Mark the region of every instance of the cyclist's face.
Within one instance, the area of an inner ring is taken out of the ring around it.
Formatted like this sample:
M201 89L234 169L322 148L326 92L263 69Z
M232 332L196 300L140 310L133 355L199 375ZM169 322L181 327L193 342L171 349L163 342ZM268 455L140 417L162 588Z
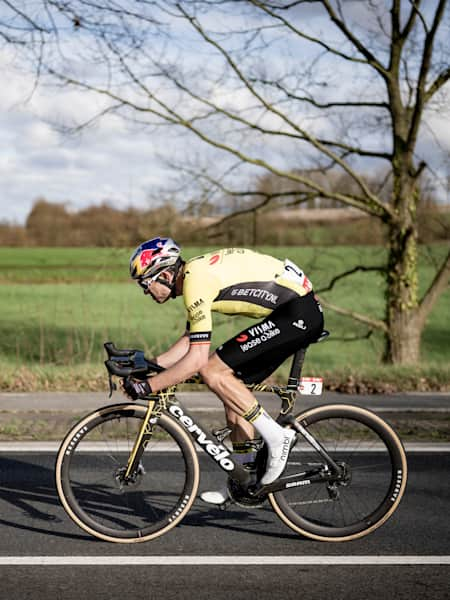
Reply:
M168 287L163 284L159 283L158 281L154 281L149 285L147 289L144 293L151 295L154 300L159 303L164 303L170 297L171 291Z
M144 294L149 295L158 303L163 303L168 300L171 294L171 290L167 286L162 283L148 279L148 280L139 281L139 285L144 289ZM170 274L164 272L160 274L159 278L165 279L169 282L170 278Z

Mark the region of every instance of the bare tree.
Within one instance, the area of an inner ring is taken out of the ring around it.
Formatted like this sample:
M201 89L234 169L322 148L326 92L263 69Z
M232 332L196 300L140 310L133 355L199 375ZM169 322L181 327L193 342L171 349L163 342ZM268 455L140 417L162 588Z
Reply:
M413 363L419 360L421 334L427 317L450 278L450 252L446 257L423 296L419 297L417 258L417 212L419 179L428 165L420 155L421 136L430 110L446 111L444 99L450 77L449 50L450 17L448 0L374 0L366 3L340 0L241 0L185 0L160 2L156 0L39 0L20 2L2 0L1 39L29 51L38 81L48 79L92 93L103 99L102 108L79 126L112 112L154 129L170 124L187 134L181 140L190 153L205 144L209 149L210 178L234 194L244 173L269 172L284 180L283 193L289 192L289 181L297 198L306 201L315 194L357 208L383 221L388 231L388 259L383 268L386 281L386 307L384 320L352 312L352 316L385 332L387 359L395 363ZM324 181L306 175L311 168L338 170L353 181L350 194L332 188ZM392 191L387 202L381 188L360 174L381 167L388 168ZM242 197L256 191L239 189ZM262 195L261 204L270 200Z

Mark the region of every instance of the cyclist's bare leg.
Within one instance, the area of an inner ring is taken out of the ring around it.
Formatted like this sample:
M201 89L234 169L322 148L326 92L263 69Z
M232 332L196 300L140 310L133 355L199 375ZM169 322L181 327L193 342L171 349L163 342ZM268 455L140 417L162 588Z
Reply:
M224 405L225 414L228 427L232 430L230 436L233 446L233 450L239 444L255 438L255 431L253 426L235 411L233 407L227 405L222 397L218 388L216 394L220 397ZM204 491L200 496L202 500L209 504L216 505L221 505L225 503L229 497L228 492L228 485L225 483L220 489ZM211 357L208 367L208 372L202 369L201 373L205 381L208 379L212 390L213 384L212 380L216 377L220 377L224 369L230 371L232 370L220 360L220 363Z
M217 354L213 354L206 365L200 372L207 386L217 394L224 404L229 414L235 413L241 418L233 420L238 429L236 436L242 438L238 441L243 441L242 436L247 436L243 439L252 439L254 434L247 425L253 425L265 440L270 450L267 471L261 481L264 485L270 483L280 476L284 469L289 451L295 437L295 433L281 428L267 413L259 404L254 396L241 380L236 378L231 368L223 362ZM246 426L243 421L247 422Z
M244 414L250 410L255 401L255 397L245 385L243 382L236 378L231 368L222 361L216 353L211 355L207 364L200 372L203 379L210 389L216 393L225 405L228 414L232 414L233 412L239 416Z
M232 431L230 435L231 441L234 443L239 443L254 439L255 435L254 427L246 420L231 409L224 405L226 419L228 427L230 427Z

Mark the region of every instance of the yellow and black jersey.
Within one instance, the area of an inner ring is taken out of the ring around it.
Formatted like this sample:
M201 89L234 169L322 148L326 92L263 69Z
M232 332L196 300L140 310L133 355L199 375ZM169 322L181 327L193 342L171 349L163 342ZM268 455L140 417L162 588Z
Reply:
M191 343L209 343L211 337L212 323L211 311L232 315L243 315L256 318L263 318L270 314L274 309L296 297L305 295L312 291L312 284L300 268L289 260L283 261L248 249L238 248L227 248L196 257L186 263L184 273L183 296L187 312L187 319Z

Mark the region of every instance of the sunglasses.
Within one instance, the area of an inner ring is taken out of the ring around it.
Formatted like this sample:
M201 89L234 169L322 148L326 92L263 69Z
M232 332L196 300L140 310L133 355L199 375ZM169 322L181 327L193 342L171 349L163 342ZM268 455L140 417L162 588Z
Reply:
M149 286L157 277L158 276L154 276L152 277L142 278L137 280L138 285L145 291L147 291Z

